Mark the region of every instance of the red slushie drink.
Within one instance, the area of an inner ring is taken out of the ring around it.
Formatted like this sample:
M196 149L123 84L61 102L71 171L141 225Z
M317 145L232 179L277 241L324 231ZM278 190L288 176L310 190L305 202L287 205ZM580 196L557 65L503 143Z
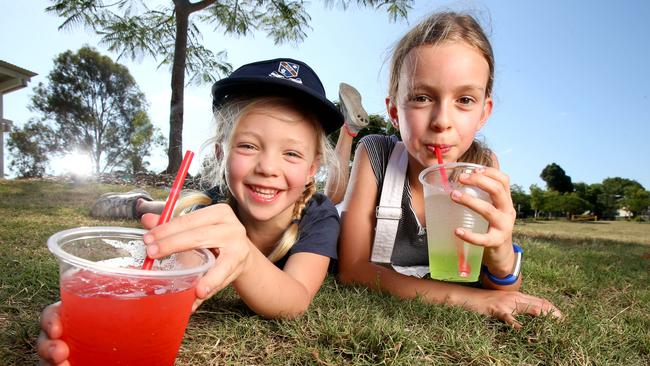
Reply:
M106 227L72 229L55 234L48 241L49 248L60 260L61 317L63 328L63 339L70 348L69 362L74 365L173 365L189 319L192 305L195 299L195 287L199 277L215 262L212 254L206 250L179 253L156 263L150 271L138 269L145 255L142 236L145 231L138 229Z

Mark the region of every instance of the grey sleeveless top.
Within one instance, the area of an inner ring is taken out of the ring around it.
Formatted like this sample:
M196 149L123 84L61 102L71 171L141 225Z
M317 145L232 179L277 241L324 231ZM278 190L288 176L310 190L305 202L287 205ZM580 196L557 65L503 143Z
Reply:
M411 200L412 196L408 182L405 178L401 204L402 210L402 215L398 225L398 228L391 258L391 264L399 266L428 266L428 257L426 231L424 227L420 224L415 214L411 204ZM400 140L396 136L368 135L361 139L360 143L364 145L367 151L376 180L378 189L376 201L378 203L388 162L396 142Z

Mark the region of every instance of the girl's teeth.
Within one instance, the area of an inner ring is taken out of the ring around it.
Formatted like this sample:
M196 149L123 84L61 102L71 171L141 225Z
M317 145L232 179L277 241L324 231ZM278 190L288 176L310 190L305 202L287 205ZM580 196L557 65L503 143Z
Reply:
M255 193L256 193L267 198L272 198L277 192L277 190L275 189L265 188L261 188L255 187L254 189Z

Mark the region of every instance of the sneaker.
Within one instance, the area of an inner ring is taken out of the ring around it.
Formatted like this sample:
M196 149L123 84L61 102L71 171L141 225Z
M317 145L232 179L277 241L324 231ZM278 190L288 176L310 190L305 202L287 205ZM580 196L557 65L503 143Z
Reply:
M135 219L139 218L136 212L136 204L138 199L141 198L147 201L152 201L153 199L146 191L138 189L128 192L111 192L103 194L96 201L91 209L90 216L96 218L125 219Z
M367 126L369 122L368 115L362 105L360 93L353 87L345 83L340 83L339 90L340 109L343 115L344 115L345 127L348 133L353 137L357 135L359 131Z

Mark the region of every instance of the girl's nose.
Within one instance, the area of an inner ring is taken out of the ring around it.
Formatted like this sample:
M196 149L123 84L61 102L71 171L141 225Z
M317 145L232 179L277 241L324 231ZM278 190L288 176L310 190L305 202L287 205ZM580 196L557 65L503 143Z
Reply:
M255 168L255 173L267 176L272 176L277 175L278 170L278 166L275 158L270 154L266 153L260 155Z
M436 107L432 109L431 122L431 127L434 131L438 132L443 131L448 129L452 127L450 108L444 103L438 103Z

